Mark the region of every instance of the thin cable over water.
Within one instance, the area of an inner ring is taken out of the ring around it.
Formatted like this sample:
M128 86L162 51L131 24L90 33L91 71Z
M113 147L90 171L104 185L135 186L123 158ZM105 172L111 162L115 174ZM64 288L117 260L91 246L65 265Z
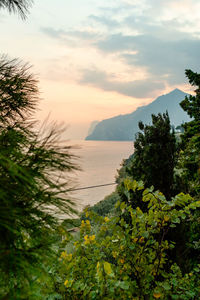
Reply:
M73 189L68 190L70 191L76 191L80 190L89 189L100 187L112 185L116 185L118 183L107 183L109 184L104 184L92 186L85 187Z

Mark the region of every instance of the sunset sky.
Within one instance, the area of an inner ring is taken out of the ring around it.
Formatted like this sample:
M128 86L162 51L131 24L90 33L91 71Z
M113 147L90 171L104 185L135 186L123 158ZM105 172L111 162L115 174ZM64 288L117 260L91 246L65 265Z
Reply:
M70 125L66 133L66 138L75 139L84 138L87 134L88 127L92 121L105 119L119 114L130 113L138 107L148 103L160 95L168 92L177 87L187 92L190 88L184 74L184 69L188 68L200 73L200 0L51 0L35 0L27 19L23 21L16 15L10 15L4 10L0 10L0 45L1 53L7 54L11 58L18 58L33 65L32 72L38 75L41 98L40 109L36 117L42 120L50 113L52 119Z

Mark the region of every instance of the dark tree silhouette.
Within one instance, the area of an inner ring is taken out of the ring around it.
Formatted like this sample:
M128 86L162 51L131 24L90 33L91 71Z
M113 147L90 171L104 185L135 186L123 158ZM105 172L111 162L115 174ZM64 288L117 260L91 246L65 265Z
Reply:
M0 9L2 8L6 8L11 13L17 13L22 17L20 18L25 19L28 12L28 10L31 5L33 1L31 0L0 0Z
M152 114L152 125L145 125L141 122L138 124L140 131L136 136L134 144L134 154L127 163L124 167L124 171L126 175L131 177L136 180L142 180L146 187L154 186L155 189L161 191L169 200L174 193L173 189L174 179L174 169L176 161L176 141L174 132L171 129L170 120L167 112L163 114L160 113L157 115ZM122 192L123 195L123 189Z
M37 131L33 119L33 113L36 108L38 97L37 81L29 71L29 67L21 65L17 60L9 61L4 57L0 62L0 272L1 276L0 285L0 296L7 295L7 299L29 299L22 296L24 290L33 279L35 272L39 272L43 267L43 263L52 253L52 234L59 223L58 213L68 216L74 209L74 203L68 198L68 172L76 168L74 164L73 156L70 152L70 147L59 143L60 130L54 126L46 131Z
M183 170L182 174L184 179L186 190L193 195L200 197L200 74L197 73L190 70L186 70L185 73L191 85L196 87L195 90L195 95L186 96L184 100L180 104L183 109L192 119L191 121L186 123L182 125L184 129L184 132L182 136L182 149L180 162Z

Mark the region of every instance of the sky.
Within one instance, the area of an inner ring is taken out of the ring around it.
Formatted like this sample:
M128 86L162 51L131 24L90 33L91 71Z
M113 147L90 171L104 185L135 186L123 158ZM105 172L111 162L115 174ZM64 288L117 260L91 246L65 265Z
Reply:
M64 138L75 139L83 139L86 135L91 122L95 120L100 120L121 114L130 113L140 106L148 104L157 97L167 93L175 88L179 88L186 92L191 90L184 73L185 69L191 69L196 72L200 72L200 0L194 0L39 0L35 0L25 21L21 20L18 15L10 15L4 10L0 10L0 48L2 54L7 54L9 58L18 58L32 65L32 71L38 79L41 99L36 116L40 120L44 120L49 114L51 119L65 124L67 128Z

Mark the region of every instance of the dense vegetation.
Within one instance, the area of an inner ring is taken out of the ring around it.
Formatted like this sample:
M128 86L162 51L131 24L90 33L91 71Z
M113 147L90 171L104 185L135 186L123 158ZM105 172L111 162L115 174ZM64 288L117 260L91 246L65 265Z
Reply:
M76 168L69 147L62 147L58 142L62 130L56 128L37 130L33 117L38 99L37 82L27 67L15 60L9 60L5 57L0 60L0 239L0 298L5 300L26 299L33 300L85 299L200 299L200 234L199 230L200 220L200 74L185 70L190 83L197 87L195 96L187 96L181 103L181 107L192 117L191 121L182 125L184 131L180 138L176 140L167 114L152 115L152 125L139 124L140 131L136 137L134 154L124 164L118 175L118 186L115 192L93 208L86 209L82 218L74 221L67 219L60 225L59 215L74 212L74 206L68 195L68 182L66 182L66 173ZM7 7L11 12L16 10L24 16L31 1L8 1L0 0L0 7ZM69 229L76 226L77 232L70 234Z
M70 221L66 219L61 226L49 208L50 203L66 213L73 203L67 201L65 185L53 181L55 170L65 171L75 167L70 160L72 155L55 146L52 133L40 140L33 128L29 112L34 111L37 92L36 83L27 70L14 62L2 61L1 65L11 70L2 77L1 92L1 113L1 145L0 149L1 163L1 252L0 260L1 274L1 282L0 291L3 299L200 299L200 239L199 228L200 218L199 175L199 121L194 112L192 121L183 125L185 130L180 139L176 140L167 114L154 116L152 125L139 124L140 131L135 142L135 152L119 171L118 186L115 192L93 207L86 210L81 220ZM186 98L181 104L195 112L196 103L200 100L197 95ZM12 81L19 82L19 90L15 88L16 93L12 93ZM27 88L20 90L20 88L30 82L31 91ZM79 230L71 235L69 232L72 227ZM146 159L147 169L140 163ZM8 85L10 93L3 91ZM165 168L161 168L164 156ZM164 185L165 174L169 174ZM9 74L9 80L5 81L7 74ZM185 155L189 151L193 156ZM157 167L159 176L155 176ZM182 183L178 191L178 182ZM138 171L134 166L138 164ZM26 92L18 94L22 90Z
M137 180L142 180L147 188L153 185L156 190L160 190L166 197L168 200L174 193L173 181L174 173L174 169L176 162L176 153L177 147L176 142L175 135L173 131L171 131L170 120L167 112L163 114L152 115L152 125L145 125L141 122L139 122L139 128L141 131L136 135L136 139L134 143L134 156L131 160L126 167L126 174Z
M186 74L193 85L197 85L196 96L187 96L180 104L193 119L189 122L184 124L184 133L177 140L170 124L168 114L152 115L152 125L139 124L140 131L136 137L134 154L126 161L119 172L117 189L115 193L92 208L86 210L80 229L80 236L75 235L70 250L61 252L62 267L59 269L59 273L64 282L65 290L61 286L60 291L63 299L181 299L200 299L200 235L199 231L200 219L200 203L199 186L200 154L199 139L200 135L199 124L199 109L200 105L199 84L199 75L186 69ZM107 209L111 203L115 201L119 197L115 210L111 209L107 210L108 216L103 213L102 208Z
M148 211L144 212L138 207L134 209L123 202L117 204L119 212L113 218L95 216L91 213L86 212L87 220L82 222L80 229L80 237L74 239L73 248L69 251L62 251L61 256L62 266L59 271L64 283L65 290L61 286L62 295L62 299L152 299L156 298L167 299L198 299L199 295L199 281L200 269L197 265L191 266L189 272L183 272L177 263L168 259L170 253L176 247L175 243L167 239L167 234L169 230L174 228L185 220L192 223L194 221L192 217L193 212L200 206L200 202L193 199L189 195L179 194L170 201L166 200L162 193L153 191L152 189L144 189L143 185L135 181L125 180L126 191L137 190L143 191L143 196L142 201L148 204ZM131 220L128 224L123 216L127 214L130 214ZM91 227L90 220L97 225Z
M70 147L59 146L58 141L61 128L59 130L54 126L48 127L48 132L43 128L37 132L32 116L37 104L37 82L29 72L26 66L22 65L15 60L11 61L4 58L0 60L0 212L0 270L1 274L0 289L10 299L14 299L13 293L17 297L23 298L23 292L26 296L26 290L34 279L35 274L43 271L45 259L54 254L52 250L53 234L58 225L58 218L59 214L68 214L74 211L74 204L68 197L68 185L66 181L66 172L76 169L72 161L73 155L69 154Z
M120 196L119 195L116 191L107 196L102 200L97 203L93 206L92 207L88 207L88 210L90 210L101 216L105 216L111 213L115 208L115 204L120 200Z

